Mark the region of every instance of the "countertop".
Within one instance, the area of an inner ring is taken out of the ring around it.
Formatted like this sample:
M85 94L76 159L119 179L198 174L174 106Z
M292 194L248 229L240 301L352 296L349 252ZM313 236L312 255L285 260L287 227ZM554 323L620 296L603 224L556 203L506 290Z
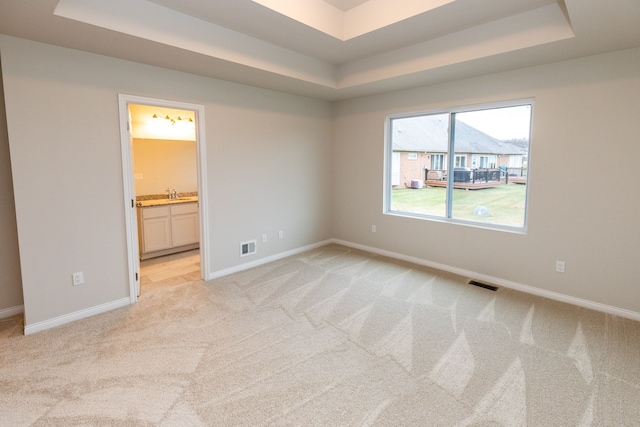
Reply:
M149 200L139 201L136 204L137 207L146 207L155 206L176 204L198 202L198 196L192 196L190 197L181 197L177 199L169 199L169 198Z

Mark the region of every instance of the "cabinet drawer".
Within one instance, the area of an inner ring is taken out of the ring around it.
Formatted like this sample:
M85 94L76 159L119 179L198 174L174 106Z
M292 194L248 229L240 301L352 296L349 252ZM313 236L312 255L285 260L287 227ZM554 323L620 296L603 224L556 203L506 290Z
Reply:
M169 206L156 206L154 207L150 207L142 208L142 218L145 219L164 217L168 217L170 213Z
M172 205L170 206L172 215L176 215L192 213L196 213L198 212L198 208L197 203L193 202L195 203L184 203Z

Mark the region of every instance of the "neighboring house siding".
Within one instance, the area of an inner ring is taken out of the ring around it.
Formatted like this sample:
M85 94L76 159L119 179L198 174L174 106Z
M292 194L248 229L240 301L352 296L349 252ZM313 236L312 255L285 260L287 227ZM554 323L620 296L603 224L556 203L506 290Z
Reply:
M411 186L411 180L424 180L425 176L424 169L426 164L428 167L428 155L424 153L412 153L417 155L415 159L411 159L410 156L411 152L400 152L400 170L398 187Z

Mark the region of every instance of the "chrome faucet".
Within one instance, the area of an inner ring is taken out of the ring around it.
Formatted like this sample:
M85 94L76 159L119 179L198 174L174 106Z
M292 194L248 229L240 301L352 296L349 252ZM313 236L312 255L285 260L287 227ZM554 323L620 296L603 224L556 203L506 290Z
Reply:
M168 199L178 199L178 194L176 190L175 189L171 190L168 188L164 191L166 191Z

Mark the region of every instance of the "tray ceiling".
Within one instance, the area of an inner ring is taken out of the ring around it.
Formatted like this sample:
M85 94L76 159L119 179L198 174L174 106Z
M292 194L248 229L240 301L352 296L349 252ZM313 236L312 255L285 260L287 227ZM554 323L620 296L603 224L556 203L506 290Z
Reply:
M324 99L334 100L470 77L610 51L640 46L640 3L636 0L454 0L295 0L95 0L4 0L0 6L0 33L221 79Z

